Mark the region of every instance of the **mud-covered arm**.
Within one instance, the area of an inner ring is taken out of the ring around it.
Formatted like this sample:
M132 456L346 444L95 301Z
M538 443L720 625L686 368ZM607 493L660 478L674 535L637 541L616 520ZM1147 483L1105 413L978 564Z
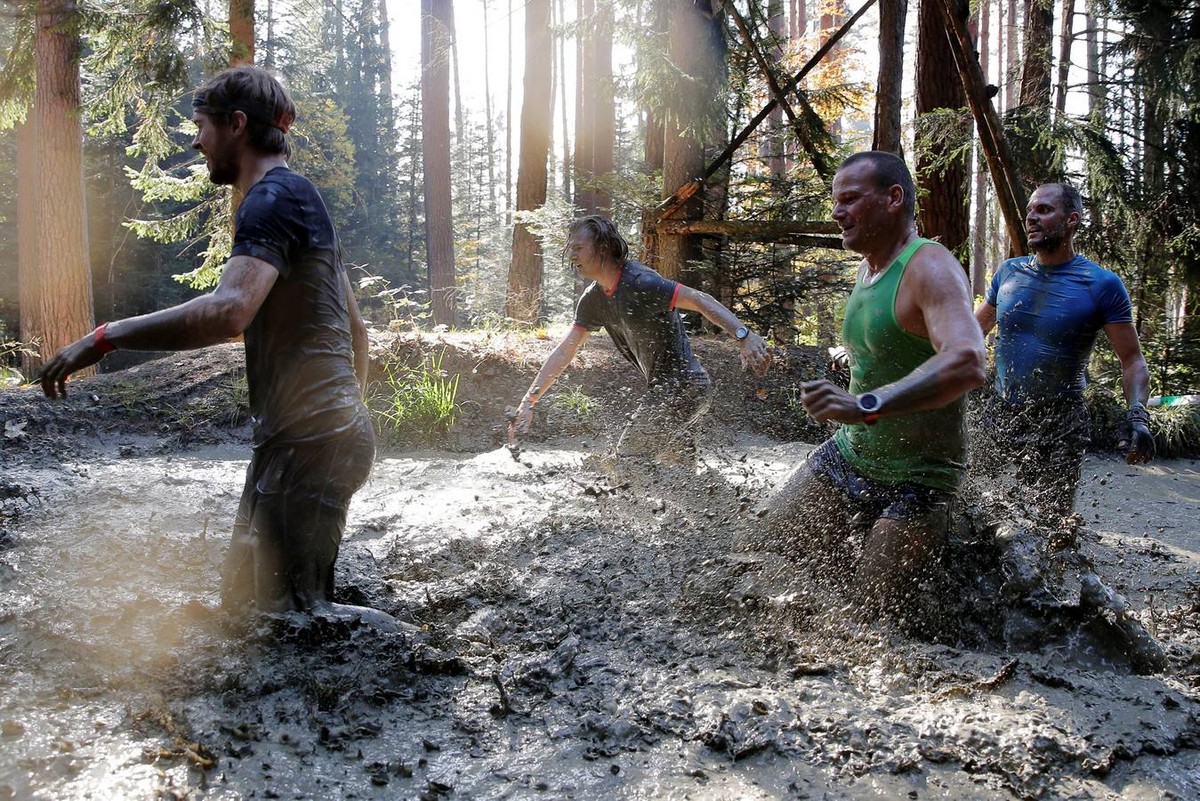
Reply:
M737 329L743 327L743 323L727 308L716 300L708 293L680 284L675 300L675 308L699 312L711 323L719 327L731 336L736 336ZM761 376L769 369L771 359L764 339L752 330L742 341L740 357L743 369L750 369Z
M1156 453L1156 443L1149 429L1150 418L1145 406L1149 396L1149 373L1135 326L1131 322L1106 324L1105 331L1121 364L1123 393L1129 410L1119 432L1117 448L1125 452L1127 464L1138 464L1150 461Z
M1133 323L1108 323L1104 329L1121 364L1123 394L1128 405L1139 403L1144 405L1149 398L1149 378L1148 367L1141 349L1138 334Z
M369 342L368 331L357 303L352 284L347 273L343 273L343 285L346 293L354 359L354 366L361 392L365 395L369 371Z
M42 389L50 399L65 395L65 381L70 374L96 363L111 349L180 351L201 348L223 342L244 333L278 278L278 271L269 262L243 255L233 257L227 262L218 285L213 291L173 307L147 314L110 322L102 327L102 336L90 333L58 352L44 367L41 376Z
M979 323L972 313L970 299L962 269L947 250L940 249L935 257L910 264L905 280L912 280L911 291L935 354L905 376L887 385L867 389L879 399L878 414L883 417L908 414L944 406L984 383L985 350ZM856 397L829 381L814 381L802 385L804 406L811 416L820 421L833 420L846 423L857 423L865 420Z
M515 417L510 425L510 429L519 433L527 432L532 418L534 405L549 389L574 358L579 349L590 335L589 330L574 324L568 332L555 348L540 369L530 387L521 400Z

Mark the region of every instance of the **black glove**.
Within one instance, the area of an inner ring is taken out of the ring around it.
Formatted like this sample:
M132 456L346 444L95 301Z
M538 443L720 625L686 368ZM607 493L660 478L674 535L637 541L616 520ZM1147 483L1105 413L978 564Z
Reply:
M1129 408L1125 419L1119 428L1117 448L1125 452L1127 464L1137 464L1146 462L1153 458L1156 448L1154 439L1149 430L1150 414L1142 404L1137 403Z

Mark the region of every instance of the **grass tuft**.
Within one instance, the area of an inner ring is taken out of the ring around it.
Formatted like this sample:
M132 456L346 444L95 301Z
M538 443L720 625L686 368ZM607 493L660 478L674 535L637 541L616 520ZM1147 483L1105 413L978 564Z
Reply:
M459 406L457 400L459 375L449 376L441 366L445 351L435 356L430 356L414 367L406 365L389 365L386 369L386 377L372 396L370 405L375 414L381 435L394 444L415 441L432 442L436 437L449 431L457 417Z

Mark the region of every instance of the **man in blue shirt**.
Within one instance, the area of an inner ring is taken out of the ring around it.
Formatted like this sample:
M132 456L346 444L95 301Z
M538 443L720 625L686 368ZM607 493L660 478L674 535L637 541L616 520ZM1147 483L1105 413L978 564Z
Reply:
M1152 459L1155 444L1147 426L1149 418L1145 408L1150 379L1133 321L1129 295L1119 276L1075 253L1072 240L1082 217L1082 201L1076 189L1058 182L1039 186L1029 200L1026 221L1029 243L1034 255L1006 260L996 271L984 301L974 311L985 334L995 327L996 395L988 414L997 451L1016 462L1025 484L1034 493L1033 504L1044 520L1060 520L1072 513L1088 426L1083 400L1087 365L1099 331L1104 330L1121 364L1124 396L1129 408L1119 444L1131 465Z
M1100 329L1105 332L1121 364L1123 392L1128 408L1118 444L1130 465L1149 461L1155 449L1145 405L1150 380L1133 319L1129 294L1118 276L1074 252L1073 237L1083 214L1079 192L1063 183L1049 183L1036 188L1027 205L1026 226L1032 256L1006 260L996 271L984 301L974 311L984 334L995 328L995 392L985 413L984 447L972 446L973 460L984 468L1013 466L1036 526L1002 525L997 537L1006 596L1042 613L1072 602L1065 587L1077 578L1078 606L1103 620L1137 672L1153 672L1165 664L1165 653L1136 619L1128 616L1126 601L1103 584L1079 552L1073 510L1089 423L1083 401L1087 364ZM1019 615L1005 626L1011 640L1029 636Z

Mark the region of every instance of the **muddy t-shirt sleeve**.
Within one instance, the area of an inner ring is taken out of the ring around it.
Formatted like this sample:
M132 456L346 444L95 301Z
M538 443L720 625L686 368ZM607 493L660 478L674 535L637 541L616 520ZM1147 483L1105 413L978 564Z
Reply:
M585 291L577 304L574 321L574 325L585 329L593 333L603 327L606 322L603 315L602 304L602 297L603 293L599 286L593 282Z
M238 208L232 256L244 255L259 259L273 265L284 279L288 278L295 254L307 245L307 229L301 224L305 217L297 207L294 196L281 184L263 181L256 185L246 196Z
M1114 323L1129 323L1133 321L1131 300L1126 288L1120 278L1114 273L1105 271L1096 286L1095 291L1096 304L1102 315L1103 325Z
M657 273L649 270L645 270L636 276L633 282L634 295L638 306L645 312L650 313L670 311L674 309L675 301L680 286L677 282L663 277Z

